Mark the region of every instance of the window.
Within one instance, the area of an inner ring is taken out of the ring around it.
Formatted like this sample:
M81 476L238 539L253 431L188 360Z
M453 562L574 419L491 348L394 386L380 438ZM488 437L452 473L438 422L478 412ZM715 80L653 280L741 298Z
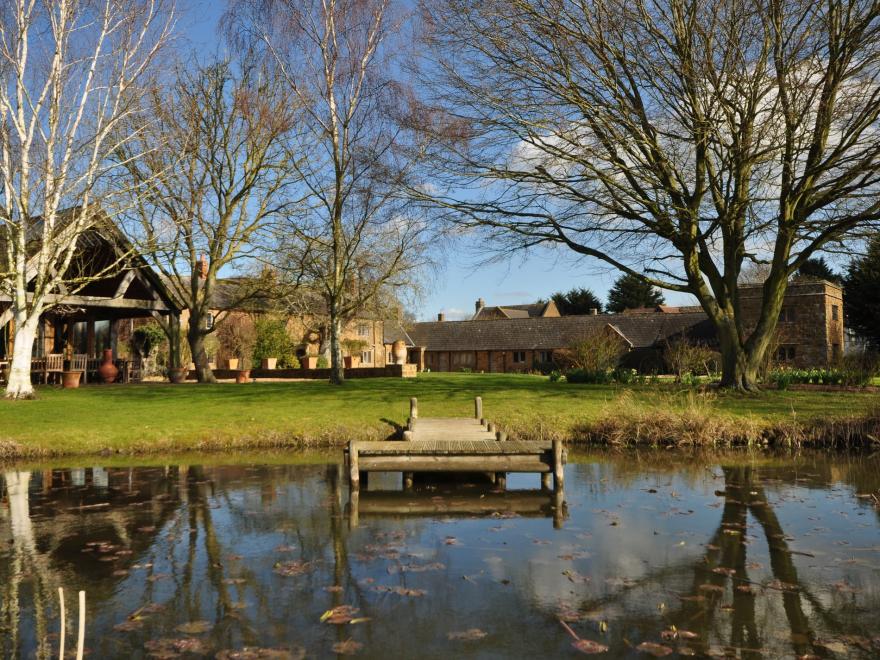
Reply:
M796 357L796 346L780 346L777 350L776 355L777 361L782 362L786 362L793 361Z
M512 355L512 359L513 363L518 364L525 363L525 351L514 351Z
M373 350L367 350L362 352L361 357L361 362L364 364L373 364Z
M205 330L209 330L213 329L215 321L214 315L212 313L208 313L205 317Z
M787 322L791 323L796 321L796 314L794 308L787 307L783 307L780 313L780 317L779 318L780 322Z
M469 351L467 352L457 352L452 354L452 362L451 366L453 369L472 368L474 364L474 353Z
M365 323L360 323L362 324L358 324L357 329L358 336L363 337L368 337L370 334L369 329L369 325Z
M552 351L540 351L538 355L538 359L539 363L546 364L552 362Z
M835 321L839 319L839 309L838 305L832 305L832 320L836 320Z

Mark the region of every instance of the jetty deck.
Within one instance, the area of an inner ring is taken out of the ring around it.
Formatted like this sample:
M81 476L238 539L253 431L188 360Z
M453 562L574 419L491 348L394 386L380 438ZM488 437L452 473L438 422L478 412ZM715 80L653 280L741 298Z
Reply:
M449 472L489 473L498 487L505 488L507 473L538 473L542 475L542 488L549 489L552 474L555 488L562 489L564 478L565 451L561 441L545 442L529 442L513 440L498 425L483 418L481 397L476 397L473 418L418 418L418 400L412 399L410 403L410 418L402 441L351 441L347 450L351 489L358 490L362 479L372 472L403 472L405 489L412 486L413 473L424 472L440 473Z

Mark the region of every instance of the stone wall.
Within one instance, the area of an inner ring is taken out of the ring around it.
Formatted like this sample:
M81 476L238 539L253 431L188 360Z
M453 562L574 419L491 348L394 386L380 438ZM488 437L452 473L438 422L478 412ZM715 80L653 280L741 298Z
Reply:
M777 363L799 368L822 367L835 362L841 357L844 343L843 312L843 296L841 287L829 282L816 280L790 283L783 302L774 345L774 356ZM740 299L747 325L752 326L756 323L760 310L762 291L761 285L748 285L740 288Z

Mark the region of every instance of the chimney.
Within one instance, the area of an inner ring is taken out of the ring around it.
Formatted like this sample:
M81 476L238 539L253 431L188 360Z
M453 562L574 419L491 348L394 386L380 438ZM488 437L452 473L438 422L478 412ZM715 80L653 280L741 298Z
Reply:
M589 311L589 315L596 316L594 315L598 315L598 309L596 308L590 308Z
M485 307L485 303L484 299L480 298L476 300L475 307L475 313L478 314Z
M444 322L445 320L445 314L441 312L437 314L437 321L440 322Z
M203 280L207 278L209 267L208 263L207 258L204 254L199 255L198 272L198 277Z

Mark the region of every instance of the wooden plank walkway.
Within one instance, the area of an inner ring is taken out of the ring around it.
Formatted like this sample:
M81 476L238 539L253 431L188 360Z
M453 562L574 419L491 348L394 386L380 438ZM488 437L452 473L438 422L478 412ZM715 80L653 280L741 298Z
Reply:
M347 450L351 490L359 490L362 475L371 472L403 472L405 489L411 487L413 472L474 472L491 473L500 489L506 487L506 474L510 472L538 473L542 475L542 488L549 489L551 473L553 475L555 488L561 490L564 478L565 451L561 442L527 442L508 439L507 434L482 417L482 398L476 397L474 418L418 418L418 401L412 398L410 419L402 441L389 441L375 442L351 441Z

